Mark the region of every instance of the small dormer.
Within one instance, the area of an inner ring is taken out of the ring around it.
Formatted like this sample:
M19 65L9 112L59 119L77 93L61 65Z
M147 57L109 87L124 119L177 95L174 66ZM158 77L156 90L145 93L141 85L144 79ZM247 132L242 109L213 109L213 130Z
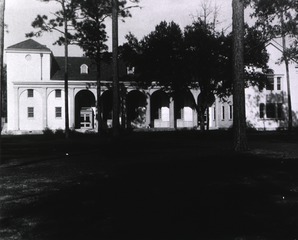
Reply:
M128 66L126 70L128 76L129 75L134 75L135 71L135 67L132 66Z
M84 64L83 63L80 67L80 74L88 74L88 65Z

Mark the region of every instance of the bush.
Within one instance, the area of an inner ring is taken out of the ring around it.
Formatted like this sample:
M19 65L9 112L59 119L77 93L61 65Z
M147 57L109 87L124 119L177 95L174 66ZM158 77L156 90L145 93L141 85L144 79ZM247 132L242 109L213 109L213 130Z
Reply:
M64 130L62 129L58 129L55 131L55 135L58 136L64 136Z
M50 129L50 128L46 128L43 130L43 134L46 135L50 136L54 134L53 130Z

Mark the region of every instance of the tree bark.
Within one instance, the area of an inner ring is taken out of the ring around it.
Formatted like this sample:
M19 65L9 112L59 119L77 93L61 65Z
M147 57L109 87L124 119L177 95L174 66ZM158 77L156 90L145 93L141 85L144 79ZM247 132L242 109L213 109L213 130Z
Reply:
M97 128L98 134L100 137L103 133L103 123L102 116L101 99L101 89L100 72L100 57L98 57L97 61L96 59L97 69L97 107L96 105L97 111Z
M112 53L113 59L113 118L112 122L113 132L113 136L116 137L120 135L119 111L119 89L118 68L118 0L113 0L112 11L112 43L113 55Z
M233 12L233 75L233 102L234 107L233 116L234 144L234 151L240 152L248 150L248 147L246 133L246 125L245 106L244 71L244 5L243 0L233 0L232 4Z
M67 16L64 15L64 35L65 39L64 48L65 53L64 62L65 67L64 76L64 82L65 100L65 137L66 139L69 138L69 113L68 94L68 31L67 20ZM61 2L61 3L63 10L64 13L66 12L65 5L65 1Z
M1 141L2 141L1 137L2 129L2 111L3 107L2 94L3 90L2 81L4 76L3 72L4 64L3 58L4 46L4 20L5 4L5 0L0 0L0 147L1 145ZM1 146L0 149L0 164L2 163L1 158Z
M2 100L3 88L2 84L4 75L3 72L4 64L3 60L4 50L4 16L5 4L5 0L0 0L0 136L1 138L2 128L2 116L3 102Z
M285 63L286 71L287 88L288 110L288 131L291 132L292 130L292 112L291 93L290 83L289 68L289 62L288 58L286 54L286 42L284 26L284 14L282 9L281 14L281 21L282 41L283 55Z

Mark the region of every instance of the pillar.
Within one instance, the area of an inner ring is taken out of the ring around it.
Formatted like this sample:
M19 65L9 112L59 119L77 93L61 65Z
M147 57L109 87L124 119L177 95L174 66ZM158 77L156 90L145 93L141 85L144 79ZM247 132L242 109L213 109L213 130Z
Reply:
M72 88L70 89L69 90L69 97L68 95L69 99L69 124L70 128L75 128L75 102L74 104L75 96L75 90L76 89Z
M42 107L42 123L43 129L47 128L48 127L47 114L47 109L48 105L47 103L48 97L48 93L47 88L43 88L42 91L42 102L43 100Z
M149 92L147 95L147 99L146 114L146 126L150 126L151 124L151 100Z
M170 122L169 124L170 128L175 128L175 119L174 104L174 100L172 97L170 100Z

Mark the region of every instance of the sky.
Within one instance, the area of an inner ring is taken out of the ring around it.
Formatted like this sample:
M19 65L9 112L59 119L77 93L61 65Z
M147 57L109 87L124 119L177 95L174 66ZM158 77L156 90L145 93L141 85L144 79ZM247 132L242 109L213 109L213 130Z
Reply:
M131 32L139 39L153 31L156 25L164 20L168 22L173 21L179 24L182 29L187 25L191 24L193 17L198 15L201 11L201 7L202 1L208 1L206 0L140 0L139 4L142 8L135 8L131 10L132 16L131 18L126 18L125 22L119 21L119 44L125 43L125 35ZM58 6L55 2L44 3L39 0L6 0L5 17L5 22L8 26L7 33L5 33L4 48L20 42L26 40L25 34L34 30L31 26L32 22L38 14L51 16ZM231 25L232 13L232 0L215 0L211 1L212 5L216 4L219 8L219 18L223 28L229 27ZM63 47L55 46L52 45L57 38L57 33L44 33L42 37L36 38L32 38L40 43L45 45L52 50L55 56L62 56L64 51ZM80 56L84 53L77 47L71 46L69 49L69 56ZM111 21L107 21L107 32L111 34ZM111 49L111 36L108 42L109 49Z

